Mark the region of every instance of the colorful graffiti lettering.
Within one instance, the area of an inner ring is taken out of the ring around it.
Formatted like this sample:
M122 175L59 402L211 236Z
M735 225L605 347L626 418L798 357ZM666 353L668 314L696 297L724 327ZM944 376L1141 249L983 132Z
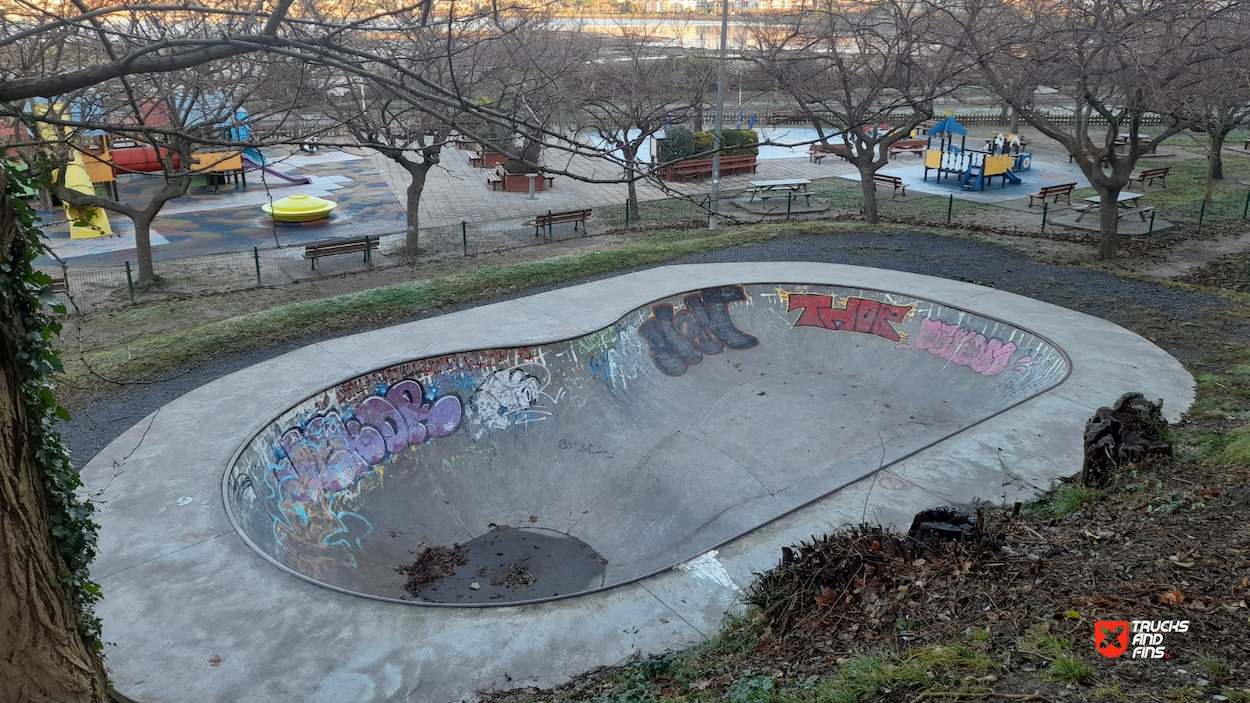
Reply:
M494 370L499 368L537 360L536 350L530 346L511 350L495 349L469 353L448 355L436 358L409 362L369 373L341 384L337 390L340 403L352 403L375 393L379 387L388 387L405 379L429 380L438 375L461 375Z
M578 350L584 354L589 354L609 348L615 342L616 338L615 326L609 326L609 327L584 337L578 340Z
M375 465L409 446L416 446L429 438L449 435L459 427L462 413L460 400L455 396L445 396L432 402L426 402L420 382L404 379L392 386L379 388L380 395L372 396L347 409L343 417L336 411L328 411L287 430L281 435L275 470L286 493L299 502L317 501L330 494L350 488Z
M840 306L835 306L833 296L805 294L788 294L787 314L802 309L803 311L792 327L818 327L830 330L850 331L874 335L895 342L901 342L907 336L894 327L914 315L915 305L896 305L858 297L846 297Z
M554 404L559 402L559 394L552 396L545 391L551 377L548 371L541 363L519 365L490 374L481 384L470 398L468 404L472 421L484 428L474 436L479 438L485 430L505 430L516 425L524 425L543 420L552 413L539 405L545 397Z
M351 568L358 568L354 552L363 550L362 540L374 531L371 523L363 516L351 511L336 511L330 508L330 501L312 505L294 502L296 498L287 494L285 490L290 484L283 479L280 465L271 465L266 469L264 485L268 494L259 500L269 515L275 544L287 564L311 575L320 569L331 568L340 562L331 553L317 557L310 556L310 547L317 545L324 548L342 547L346 549ZM290 519L292 515L299 517L295 522Z
M652 315L639 326L638 333L648 344L653 363L664 374L674 377L683 375L689 366L699 364L705 355L719 354L726 348L737 351L753 348L759 344L758 339L738 329L731 320L728 311L728 304L747 301L747 296L741 286L724 286L705 290L683 297L684 308L676 311L671 303L652 306Z
M1011 355L1018 349L1015 343L994 338L987 339L983 334L951 324L927 318L921 321L921 329L912 344L913 348L926 351L961 366L966 366L975 372L988 376L1000 374L1011 364Z

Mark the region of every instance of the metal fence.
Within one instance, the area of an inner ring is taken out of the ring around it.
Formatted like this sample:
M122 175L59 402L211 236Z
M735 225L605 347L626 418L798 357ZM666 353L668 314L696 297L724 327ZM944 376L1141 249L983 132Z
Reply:
M56 280L57 297L75 313L122 307L142 301L286 284L404 264L423 263L551 244L558 241L624 231L643 231L661 226L707 222L709 202L706 194L639 202L640 216L631 215L627 204L593 207L593 214L584 224L565 222L537 228L517 218L420 229L417 254L408 254L403 232L369 237L369 248L310 259L306 243L155 262L153 271L163 280L159 290L146 293L135 288L137 273L134 262L105 267L44 267ZM887 186L877 190L878 209L882 220L1064 238L1097 238L1098 213L1076 211L1094 191L1074 190L1068 201L1026 204L1019 200L990 204L912 191L895 198ZM1144 194L1144 202L1158 201L1160 205L1141 213L1135 208L1119 220L1119 235L1162 245L1250 219L1250 191L1221 189L1211 201L1175 198L1165 189ZM815 181L809 190L811 200L787 197L770 200L767 208L749 202L750 210L732 203L748 201L744 190L723 189L722 214L737 224L794 220L827 220L859 217L864 207L861 183L836 177Z

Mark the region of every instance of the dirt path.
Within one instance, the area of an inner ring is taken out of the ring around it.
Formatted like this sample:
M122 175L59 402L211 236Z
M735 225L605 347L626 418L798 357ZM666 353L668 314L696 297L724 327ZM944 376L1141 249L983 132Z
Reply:
M1185 275L1195 268L1205 266L1222 257L1250 251L1250 230L1237 235L1211 240L1187 241L1172 248L1163 253L1164 261L1138 269L1138 273L1159 278L1173 278Z

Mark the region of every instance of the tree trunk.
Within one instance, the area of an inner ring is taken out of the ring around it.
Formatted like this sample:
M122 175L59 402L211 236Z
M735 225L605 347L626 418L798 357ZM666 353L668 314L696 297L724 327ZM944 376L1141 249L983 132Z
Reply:
M623 149L623 154L626 164L627 192L628 204L627 202L628 215L631 221L637 222L640 216L638 203L635 177L637 173L635 166L637 162L637 147L628 143Z
M1222 168L1222 149L1228 132L1220 132L1213 136L1211 154L1211 178L1215 180L1224 180ZM1211 198L1208 193L1208 200Z
M1103 260L1112 260L1116 257L1118 229L1118 202L1119 189L1098 188L1100 197L1100 214L1099 258Z
M21 385L22 375L17 357L17 339L36 331L22 329L21 314L5 295L0 298L0 334L0 697L1 701L103 703L106 699L106 677L100 657L85 643L77 628L77 618L70 593L57 577L66 567L53 546L45 492L28 432L28 420ZM0 260L7 261L24 246L14 226L14 213L6 200L0 203Z
M135 283L136 287L146 290L156 285L159 280L154 271L150 239L150 228L152 219L146 212L142 215L132 219L135 232L136 255L138 266L138 277Z
M404 250L406 254L416 256L419 252L419 207L428 172L434 164L427 160L419 163L409 162L400 162L412 178L406 190L407 211L406 216L405 245Z
M870 166L866 167L857 164L860 172L863 195L863 210L866 222L870 224L879 224L879 219L875 183L873 179L876 169Z
M1010 121L1010 132L1013 134L1019 134L1019 112L1012 107Z

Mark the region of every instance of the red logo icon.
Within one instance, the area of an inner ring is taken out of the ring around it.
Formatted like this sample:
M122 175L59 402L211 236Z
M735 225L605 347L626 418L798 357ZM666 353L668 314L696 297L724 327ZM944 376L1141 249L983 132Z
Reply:
M1096 621L1094 627L1094 639L1097 652L1102 655L1109 658L1115 658L1123 654L1129 646L1129 623L1125 621Z

